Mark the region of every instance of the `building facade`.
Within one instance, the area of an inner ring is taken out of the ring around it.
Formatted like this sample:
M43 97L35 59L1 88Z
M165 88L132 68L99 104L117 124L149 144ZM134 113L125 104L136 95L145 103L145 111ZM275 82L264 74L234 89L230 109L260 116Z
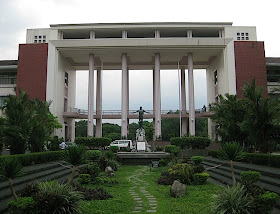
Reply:
M243 96L241 88L245 82L255 78L257 85L265 87L265 94L268 88L267 75L273 75L274 63L265 58L264 42L257 41L256 27L234 26L230 23L194 23L182 22L178 23L112 23L90 24L66 24L50 25L50 28L38 29L27 29L26 44L19 44L19 58L17 64L17 88L22 88L32 98L39 98L43 100L53 100L50 109L64 127L53 134L64 138L74 140L75 134L75 119L88 118L88 136L102 136L102 118L115 119L121 119L122 134L125 138L128 134L129 119L138 118L129 111L129 71L134 69L141 70L153 70L153 111L145 117L153 119L156 138L161 138L161 119L167 116L162 113L161 104L161 94L160 71L164 69L175 69L180 68L181 72L182 133L184 135L189 127L190 135L195 135L195 118L201 116L209 117L209 114L196 114L194 102L194 87L193 74L196 69L206 69L207 91L207 103L217 102L219 94L236 94L239 99ZM119 115L102 115L102 70L122 70L121 109ZM76 86L76 70L89 70L89 84L88 111L81 112L81 110L75 108ZM186 94L185 75L188 75L189 95ZM214 127L209 119L209 133L212 138ZM14 93L16 91L4 92L0 85L0 98L3 94ZM97 72L97 78L96 85L94 85L94 72ZM96 133L93 133L94 120L96 120ZM0 65L0 74L4 72L4 65ZM16 70L9 70L5 70L12 75ZM96 100L94 100L94 93L96 93ZM185 118L189 118L189 125ZM11 69L16 66L9 65ZM10 88L14 88L13 83Z

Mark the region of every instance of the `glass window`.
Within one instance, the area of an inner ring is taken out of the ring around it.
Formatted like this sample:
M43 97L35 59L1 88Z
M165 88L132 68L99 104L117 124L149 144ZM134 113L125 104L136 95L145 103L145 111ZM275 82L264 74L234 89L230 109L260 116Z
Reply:
M3 107L5 103L6 96L0 96L0 107Z

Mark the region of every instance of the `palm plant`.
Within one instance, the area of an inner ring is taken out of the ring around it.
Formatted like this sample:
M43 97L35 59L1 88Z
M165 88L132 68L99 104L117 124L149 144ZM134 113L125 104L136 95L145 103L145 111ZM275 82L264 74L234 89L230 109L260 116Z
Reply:
M248 214L252 213L252 208L253 202L251 198L246 193L244 186L238 184L237 186L229 187L222 187L221 191L218 194L214 195L213 208L212 212L216 214L218 213L221 214L229 213L240 214Z
M221 149L219 150L219 154L221 158L228 160L230 160L230 163L232 175L233 184L234 186L236 185L236 181L234 172L234 168L233 161L239 160L242 159L243 155L243 149L240 145L239 143L235 142L228 142L230 143L225 143L221 145Z
M12 180L13 179L16 177L20 176L23 174L23 170L22 166L18 160L19 159L9 157L8 158L4 158L1 160L0 167L0 177L4 177L8 179L9 186L12 194L15 200L18 201L18 199L13 187Z
M246 138L246 137L245 133L241 130L240 125L240 124L243 120L245 111L244 110L243 103L239 100L238 100L236 95L231 95L227 93L224 98L222 95L219 95L219 102L217 103L213 103L211 109L214 113L214 114L211 118L216 124L217 125L216 134L221 137L221 141L224 142L233 141L237 141L241 144Z
M66 149L62 154L62 159L67 162L67 163L72 165L72 173L69 179L68 183L71 185L73 185L73 181L77 167L82 164L85 163L86 159L86 152L84 146L80 145L78 146L71 146Z

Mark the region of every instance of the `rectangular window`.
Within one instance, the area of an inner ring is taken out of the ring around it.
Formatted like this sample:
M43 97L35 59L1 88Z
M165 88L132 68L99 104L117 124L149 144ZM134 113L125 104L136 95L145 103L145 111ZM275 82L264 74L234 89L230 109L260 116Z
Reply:
M65 70L65 85L68 86L68 74Z
M216 85L218 82L217 69L214 73L214 84Z
M3 107L5 103L5 99L8 98L4 96L0 96L0 107Z
M237 37L237 40L240 40L240 37Z

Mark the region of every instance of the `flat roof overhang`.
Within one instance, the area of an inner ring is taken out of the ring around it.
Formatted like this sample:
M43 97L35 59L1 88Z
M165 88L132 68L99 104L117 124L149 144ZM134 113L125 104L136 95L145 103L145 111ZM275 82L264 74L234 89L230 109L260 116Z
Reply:
M58 51L65 57L76 70L88 70L89 53L93 53L95 57L95 67L101 67L101 62L103 62L103 69L112 70L121 70L121 59L122 53L126 53L128 57L128 68L131 70L138 70L153 69L154 63L154 57L155 53L160 53L160 63L161 69L177 69L179 59L180 66L187 66L187 57L188 53L193 53L194 67L196 69L207 68L210 63L220 54L232 39L224 38L161 38L157 39L153 38L146 38L136 39L128 38L124 39L120 38L118 39L77 39L51 40L50 43L55 46Z

